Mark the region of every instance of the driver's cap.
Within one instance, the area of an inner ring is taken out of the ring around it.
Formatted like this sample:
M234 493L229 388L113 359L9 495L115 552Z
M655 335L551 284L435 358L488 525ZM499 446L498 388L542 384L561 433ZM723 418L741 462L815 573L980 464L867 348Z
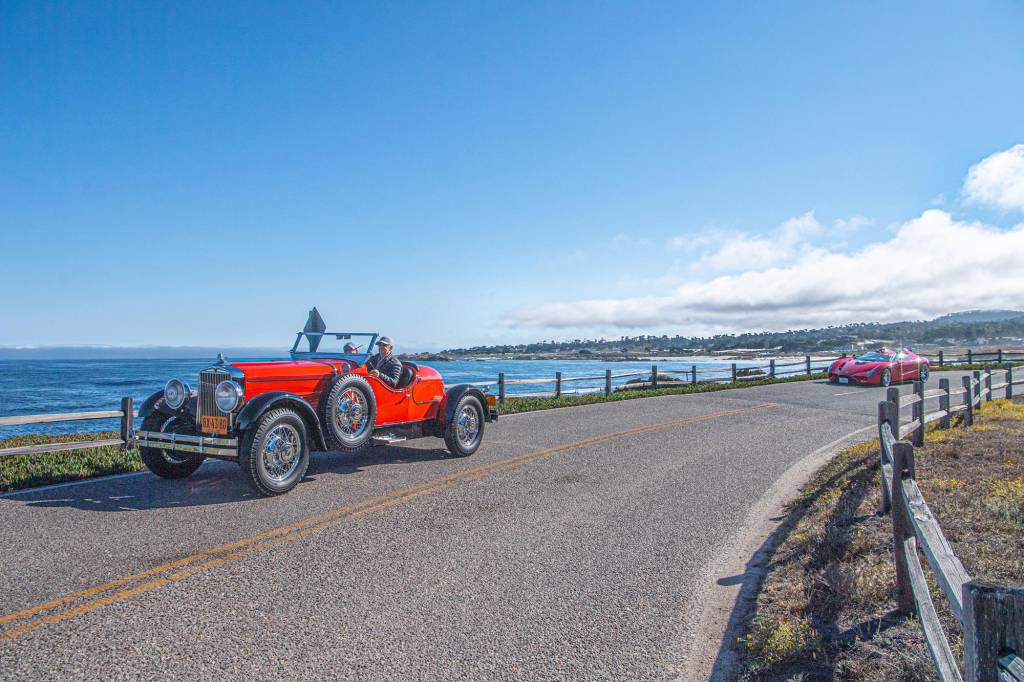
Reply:
M386 336L382 336L376 341L376 345L388 345L393 347L394 344L390 338Z

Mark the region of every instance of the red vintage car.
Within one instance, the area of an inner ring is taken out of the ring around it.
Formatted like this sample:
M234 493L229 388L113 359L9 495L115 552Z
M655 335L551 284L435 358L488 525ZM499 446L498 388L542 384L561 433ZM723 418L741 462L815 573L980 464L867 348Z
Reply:
M136 435L143 461L154 474L171 479L189 477L206 457L238 462L244 478L257 493L268 496L282 494L294 487L306 472L312 450L355 450L371 444L388 444L425 436L444 438L448 451L457 456L471 456L481 445L485 423L498 419L493 399L474 386L463 384L446 388L439 373L432 368L405 362L397 387L392 387L368 372L365 366L378 335L374 333L328 332L315 308L304 331L298 333L288 361L229 362L221 356L217 364L200 372L197 391L180 379L171 379L162 390L149 397L138 410L143 424Z
M888 386L892 383L910 380L927 380L929 373L929 361L906 348L897 351L890 348L883 348L877 351L872 351L854 358L844 358L834 361L828 371L828 380L833 383Z

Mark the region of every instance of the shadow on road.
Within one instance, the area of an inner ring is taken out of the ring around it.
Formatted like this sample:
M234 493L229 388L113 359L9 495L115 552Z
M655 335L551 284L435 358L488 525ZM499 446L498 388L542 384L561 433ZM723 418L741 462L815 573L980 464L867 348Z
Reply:
M146 472L138 476L105 478L72 486L46 488L0 499L0 506L5 502L40 508L69 508L98 512L118 512L191 507L238 502L269 503L272 498L263 498L252 492L241 476L236 463L208 459L190 478L179 480L165 480ZM433 461L451 456L446 450L390 446L381 446L350 453L314 452L305 477L289 495L301 494L302 486L324 477L353 474L377 465Z

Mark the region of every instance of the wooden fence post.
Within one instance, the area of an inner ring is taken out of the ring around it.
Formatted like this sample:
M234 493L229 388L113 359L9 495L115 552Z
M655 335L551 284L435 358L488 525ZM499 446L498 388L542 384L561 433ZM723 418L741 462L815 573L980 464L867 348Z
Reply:
M965 410L964 409L963 426L968 427L973 425L973 407L972 384L970 376L963 376L962 381Z
M985 386L986 400L990 402L993 398L992 391L992 367L985 367Z
M967 363L968 365L973 364L973 355L972 351L969 347L967 350Z
M1010 400L1013 396L1013 366L1009 364L1006 368L1006 398Z
M651 382L653 390L658 388L657 365L652 365L651 374Z
M982 377L981 371L977 370L972 371L974 385L973 390L972 399L975 403L975 409L980 412L982 407L981 403Z
M738 379L737 376L737 367L736 363L732 363L731 368L732 380L731 378L732 383L736 383Z
M769 374L770 378L774 379L776 375L775 364L775 359L770 359L769 366Z
M897 407L897 416L900 415L899 407L900 395L898 387L889 387L886 392L886 401L894 403ZM898 429L900 425L898 422L892 426L894 435L897 439L899 438Z
M505 405L505 377L504 372L499 372L498 377L498 392L499 390L498 400L500 405Z
M1021 664L1019 658L1016 663L1011 663L1013 655L1020 656L1024 653L1024 586L1002 586L980 581L972 581L963 585L962 591L963 607L963 641L965 678L966 682L996 682L1021 678L1000 675L1000 668Z
M560 399L561 395L561 387L562 379L560 371L556 371L555 376L555 397Z
M951 397L949 378L941 378L939 381L939 389L944 392L939 398L939 409L946 412L945 416L940 419L939 424L939 428L944 429L949 429L951 421L950 415Z
M606 368L605 377L605 395L607 396L611 394L611 389L612 381L611 370Z
M120 436L122 443L122 449L126 450L130 448L134 439L134 433L133 426L134 420L133 401L131 396L126 396L121 398L121 413L122 411L120 430Z
M938 355L939 366L942 367L944 366L944 355L943 350L940 349Z
M912 406L912 420L918 421L918 425L912 434L912 442L915 447L920 447L924 445L924 436L925 430L924 417L925 413L924 406L924 382L917 379L914 383L914 392L918 399Z
M692 385L696 386L698 382L697 373L697 368L696 364L691 366L692 378Z
M885 478L884 465L888 463L883 444L883 425L887 424L894 437L898 437L898 408L895 403L888 401L880 401L878 407L879 444L880 448L880 477ZM884 514L891 511L891 499L886 489L884 482L881 487L881 497L879 513Z
M808 354L806 357L805 355L806 367L806 372L809 377L812 373L811 358Z
M1003 351L1001 348L997 350L997 364L1003 364Z
M904 542L908 538L913 536L914 532L902 491L902 481L906 478L915 479L914 449L912 445L904 441L897 441L893 446L892 519L894 538L894 547L897 581L897 593L898 611L903 615L914 614L915 607Z

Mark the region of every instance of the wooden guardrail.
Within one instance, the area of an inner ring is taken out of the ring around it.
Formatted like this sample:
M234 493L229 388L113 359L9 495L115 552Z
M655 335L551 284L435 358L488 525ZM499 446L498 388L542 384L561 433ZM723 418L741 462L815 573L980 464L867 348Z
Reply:
M0 427L7 426L118 418L121 420L119 438L84 441L53 443L5 448L0 450L0 458L9 456L38 454L52 452L58 452L119 445L124 448L130 447L134 441L133 420L136 415L131 396L121 398L121 406L120 410L45 414L0 417Z
M967 348L950 355L950 351L944 349L934 353L920 353L921 356L936 362L939 367L952 366L963 364L973 364L990 362L999 365L1009 362L1019 362L1024 361L1024 349L998 349L981 351Z
M1024 682L1024 586L1001 586L973 580L955 554L928 506L916 481L914 447L924 444L926 423L938 420L940 428L951 428L951 414L963 413L963 426L969 426L983 402L992 400L996 390L1004 389L1006 397L1013 397L1013 386L1024 384L1024 377L1015 380L1012 368L1007 367L963 377L961 386L953 390L948 379L940 379L940 389L925 391L923 381L915 382L913 396L900 396L898 388L889 388L886 400L879 403L878 418L882 494L881 513L892 513L898 609L904 615L916 614L940 680L944 682ZM918 553L919 548L924 555L937 583L947 598L951 610L963 627L963 676L951 650L935 609ZM903 425L899 412L904 406L912 409L911 421ZM925 411L926 402L939 400L938 410ZM1002 382L993 385L992 378L997 372L1005 375ZM909 434L912 442L900 440Z
M782 363L772 359L765 363L740 367L735 361L727 367L711 368L701 368L694 364L688 369L661 370L657 364L652 364L650 371L614 373L609 369L602 375L566 376L559 370L550 378L535 378L509 379L500 371L496 380L472 382L476 386L497 388L499 404L504 404L507 397L559 397L595 393L611 394L614 390L626 387L641 389L653 389L669 386L678 386L685 382L695 385L699 383L737 383L812 374L826 370L828 365L835 360L845 356L814 356L806 355L801 359ZM506 387L538 384L554 385L553 390L547 391L509 394ZM597 386L566 388L567 384L578 382L604 382ZM644 379L640 382L628 383L628 379ZM625 378L627 382L615 382Z

